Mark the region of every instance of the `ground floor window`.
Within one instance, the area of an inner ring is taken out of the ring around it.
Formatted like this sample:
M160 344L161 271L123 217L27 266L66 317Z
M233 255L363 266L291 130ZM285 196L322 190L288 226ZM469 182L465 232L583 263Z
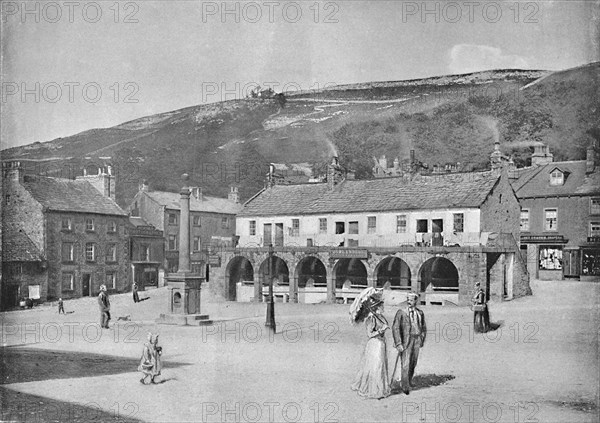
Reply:
M562 246L540 246L539 261L539 270L562 270L563 266L563 255Z
M582 250L582 274L588 276L600 276L600 249L596 249L592 250Z

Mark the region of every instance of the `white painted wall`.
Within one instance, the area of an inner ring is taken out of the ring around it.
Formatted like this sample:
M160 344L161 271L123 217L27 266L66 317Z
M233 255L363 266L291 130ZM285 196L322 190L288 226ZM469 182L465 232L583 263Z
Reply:
M239 247L263 245L263 238L264 224L272 224L272 239L275 240L275 223L283 223L284 231L284 245L307 246L307 238L312 238L317 245L338 244L345 239L359 239L359 246L392 246L401 243L413 244L417 240L421 241L421 234L416 234L417 220L422 219L428 219L428 232L432 233L432 219L442 219L444 228L443 235L446 240L453 232L453 213L464 213L464 239L470 233L473 240L478 240L477 235L480 231L480 210L476 208L450 208L446 209L399 212L313 215L297 216L257 217L253 218L243 217L238 217L236 223L237 234L240 238ZM397 216L402 214L406 215L407 224L405 233L396 233L396 226ZM367 234L368 216L376 216L376 232L372 234ZM290 236L289 230L292 226L292 219L300 219L299 236ZM319 234L319 218L327 218L327 234ZM344 222L346 232L342 234L335 234L335 222ZM349 234L349 224L352 220L358 222L358 234ZM256 235L250 236L250 221L256 221Z

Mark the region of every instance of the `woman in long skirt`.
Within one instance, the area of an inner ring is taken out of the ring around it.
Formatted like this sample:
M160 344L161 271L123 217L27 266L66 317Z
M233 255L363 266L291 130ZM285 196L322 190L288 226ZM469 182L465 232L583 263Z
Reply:
M373 304L365 321L366 328L369 339L365 347L360 367L352 387L360 396L368 398L384 398L390 395L391 388L388 373L386 343L384 333L389 327L387 321L383 315L383 301Z
M146 384L145 381L148 376L150 379L151 383L155 383L155 377L161 374L162 365L161 360L162 348L158 346L158 334L153 338L151 333L148 333L147 341L144 345L144 349L140 360L140 364L137 369L144 374L140 381L142 384Z

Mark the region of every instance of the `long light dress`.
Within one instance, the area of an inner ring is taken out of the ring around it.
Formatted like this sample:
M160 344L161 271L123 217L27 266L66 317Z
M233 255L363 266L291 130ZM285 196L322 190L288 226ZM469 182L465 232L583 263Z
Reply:
M369 314L365 320L366 330L369 337L363 353L361 364L351 388L356 391L362 397L379 399L389 396L391 388L388 374L387 355L386 351L385 330L389 329L387 321L383 315L377 315L384 323L378 320L373 314Z

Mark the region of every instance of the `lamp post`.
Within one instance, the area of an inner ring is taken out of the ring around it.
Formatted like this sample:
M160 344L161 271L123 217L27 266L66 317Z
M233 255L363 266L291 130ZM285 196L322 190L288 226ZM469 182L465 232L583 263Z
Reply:
M269 301L267 305L267 312L265 326L270 328L273 333L276 333L276 327L274 305L273 282L273 256L274 252L272 243L269 246L268 258L269 278Z

